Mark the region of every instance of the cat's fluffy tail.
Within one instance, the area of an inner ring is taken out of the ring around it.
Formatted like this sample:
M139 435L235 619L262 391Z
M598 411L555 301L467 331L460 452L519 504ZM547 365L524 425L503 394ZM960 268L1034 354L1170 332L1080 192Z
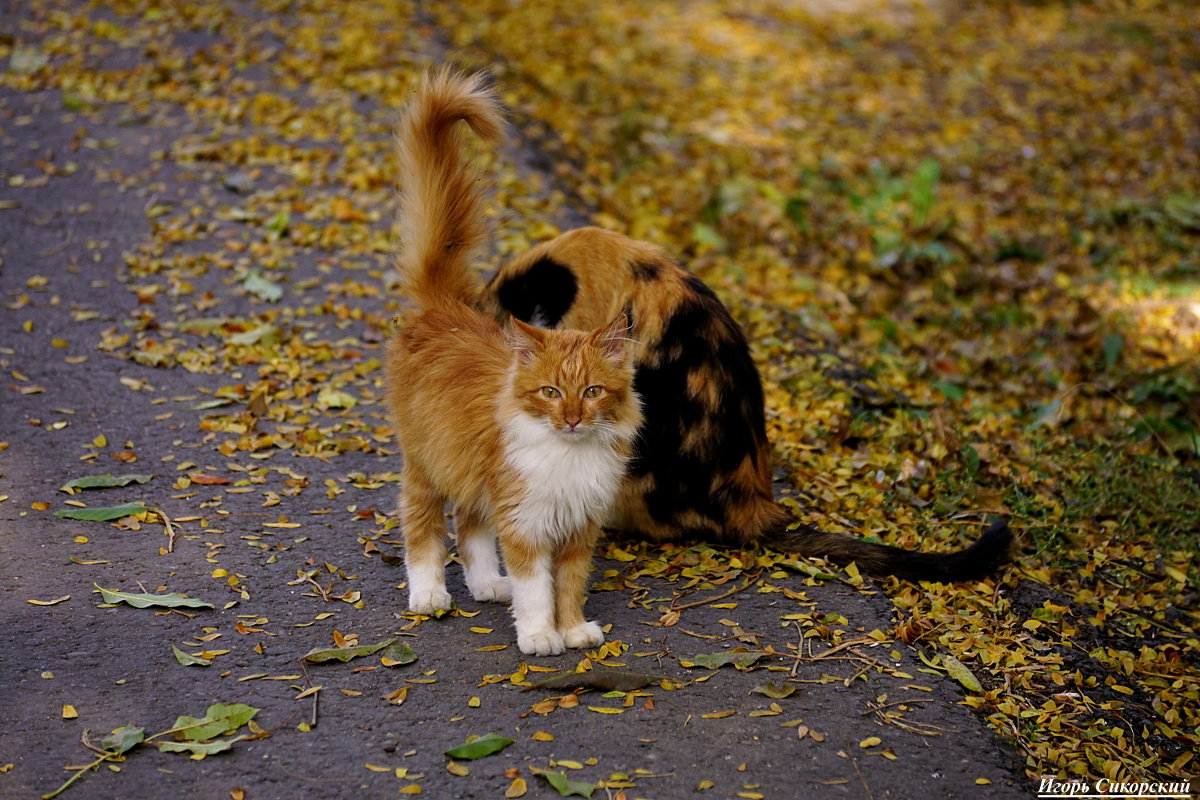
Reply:
M805 556L821 556L840 564L855 562L862 572L877 575L891 575L910 580L920 581L955 582L980 579L990 574L1009 559L1012 536L1006 521L1000 520L991 524L973 544L962 550L950 553L933 553L913 551L864 541L856 538L823 532L809 526L783 532L778 539L768 542L772 547Z
M398 263L407 292L422 309L447 301L472 303L477 292L468 270L470 253L487 235L483 219L483 193L480 175L464 155L463 120L478 137L490 142L499 139L505 127L500 104L483 74L465 75L446 68L424 74L402 116L396 133L401 181L400 202L401 252Z

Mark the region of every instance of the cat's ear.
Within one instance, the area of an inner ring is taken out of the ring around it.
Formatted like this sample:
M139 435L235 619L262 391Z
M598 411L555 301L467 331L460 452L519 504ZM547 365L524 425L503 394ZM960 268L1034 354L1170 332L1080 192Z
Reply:
M545 332L537 327L529 325L514 317L510 317L508 323L505 327L505 340L508 347L517 355L519 361L523 366L532 363L534 353L542 350L544 346Z
M625 313L621 313L606 326L592 333L592 342L598 347L604 351L606 355L615 360L625 360L629 354L630 346L634 341L630 336L632 327L629 316Z

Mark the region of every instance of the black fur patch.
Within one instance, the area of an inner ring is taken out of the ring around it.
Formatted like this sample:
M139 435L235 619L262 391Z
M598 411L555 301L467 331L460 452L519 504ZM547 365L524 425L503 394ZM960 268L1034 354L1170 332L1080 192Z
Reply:
M497 289L497 296L501 306L513 316L524 322L537 324L549 328L557 326L573 304L578 290L576 278L568 268L548 257L543 257L532 264L527 270L502 282Z
M630 272L637 281L650 282L657 280L661 274L662 269L660 264L650 262L636 262L629 265Z
M654 475L655 488L646 495L647 510L659 523L678 524L682 511L698 511L719 528L724 524L726 503L733 499L713 489L714 482L737 468L746 458L754 459L765 440L762 385L742 331L713 293L699 279L689 276L686 281L692 293L669 320L660 343L655 348L660 360L637 368L634 387L643 397L655 399L644 404L645 421L637 441L630 471L633 476ZM707 408L703 401L687 396L688 376L698 370L716 385L719 400L716 410ZM703 447L686 453L682 446L687 431L707 417L713 419Z

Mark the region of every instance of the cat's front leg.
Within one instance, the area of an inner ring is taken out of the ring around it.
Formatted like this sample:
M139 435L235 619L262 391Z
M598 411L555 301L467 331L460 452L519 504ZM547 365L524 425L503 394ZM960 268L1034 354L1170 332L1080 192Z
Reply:
M511 583L512 593L511 607L516 629L518 647L523 654L544 656L561 654L565 649L564 640L555 623L554 588L550 554L544 550L528 544L520 534L506 536L502 535L501 544Z
M557 626L567 647L580 649L600 646L604 641L604 634L601 626L593 621L587 621L583 612L587 589L587 580L594 548L600 533L598 526L591 526L588 530L567 540L555 552L553 564Z
M465 580L473 599L482 602L509 602L512 596L511 583L508 577L501 574L499 559L496 547L496 534L481 518L468 511L458 511L456 518L457 548L463 563Z
M447 553L444 539L445 533L443 511L445 499L434 490L418 470L406 468L403 477L403 493L401 499L401 516L405 546L405 561L409 594L408 607L410 611L421 614L429 614L452 608L452 599L445 586L445 562Z

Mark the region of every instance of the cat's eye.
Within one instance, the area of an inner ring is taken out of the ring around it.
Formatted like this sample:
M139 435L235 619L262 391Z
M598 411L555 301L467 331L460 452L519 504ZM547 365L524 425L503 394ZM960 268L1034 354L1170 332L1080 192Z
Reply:
M541 389L541 394L548 399L556 399L561 395L558 389L552 386L543 386Z
M584 398L593 399L600 397L604 390L602 386L598 385L593 385L586 388L583 393Z

